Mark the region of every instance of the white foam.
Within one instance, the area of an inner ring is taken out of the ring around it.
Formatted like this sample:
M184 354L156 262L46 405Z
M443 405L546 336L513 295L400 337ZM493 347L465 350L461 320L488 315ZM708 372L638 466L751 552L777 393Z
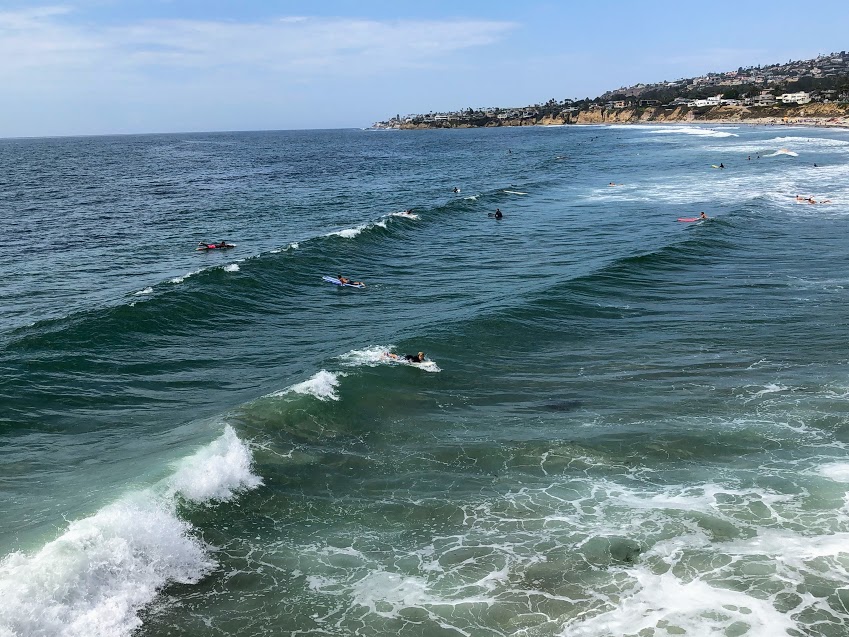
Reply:
M377 345L365 349L357 350L352 350L339 356L339 358L345 366L367 366L371 367L388 363L387 353L394 347L391 345L385 346Z
M778 156L783 155L794 157L798 157L798 153L785 148L782 148L772 153L761 155L764 157L774 157Z
M238 437L231 427L227 426L221 437L195 454L181 461L177 470L169 482L169 491L190 501L198 503L214 500L221 501L230 500L241 491L256 488L262 484L262 480L251 472L252 456L250 450Z
M289 387L283 390L271 394L272 397L277 397L292 393L307 395L311 395L323 401L330 400L339 400L339 396L334 392L339 383L339 377L346 375L342 373L333 373L325 370L321 370L307 380Z
M203 271L203 268L194 271L186 274L182 276L175 277L170 280L171 283L176 284L180 284L186 280L186 279L198 274Z
M732 137L738 137L739 135L735 133L730 133L723 130L707 129L696 126L679 126L667 127L644 127L652 133L673 134L681 134L705 137L723 138Z
M390 216L395 217L405 218L415 220L419 220L419 215L409 212L404 211L400 212L391 213Z
M364 231L376 227L386 228L386 220L382 220L377 222L363 224L352 228L345 229L335 232L329 233L325 236L337 236L349 239L356 237Z
M526 195L529 193L518 191L508 190L504 190L503 192L508 194L521 195Z
M284 247L271 250L270 253L274 254L278 254L282 252L286 251L290 249L295 250L299 248L299 242L293 242Z
M153 288L151 287L147 287L135 293L136 296L148 295L153 293Z
M467 196L462 199L467 200L475 201L477 200L479 195L470 195L472 196Z
M716 588L699 579L687 581L677 578L671 570L658 576L644 568L634 569L636 592L630 596L622 595L614 609L582 622L570 622L562 634L571 637L588 636L592 637L648 634L683 634L695 636L722 635L731 624L739 623L748 627L746 637L771 637L788 634L790 630L798 630L798 626L785 614L775 609L771 601L750 596L733 589Z
M849 463L839 462L825 464L819 467L819 473L825 477L837 482L849 483Z
M234 263L224 266L223 270L226 272L238 272L240 269L238 264L237 263Z
M746 402L756 399L768 394L783 392L789 391L790 388L782 385L772 383L768 384L761 389L753 393L746 398Z
M262 481L250 472L250 453L229 426L220 438L185 461L164 487L134 492L103 508L93 515L70 523L64 533L33 554L11 553L0 562L0 635L6 636L53 635L65 637L126 637L141 625L139 611L152 602L158 591L169 583L194 584L216 566L204 543L192 535L192 526L177 516L175 494L180 493L196 502L232 497L238 490L257 487ZM210 478L219 471L225 475Z

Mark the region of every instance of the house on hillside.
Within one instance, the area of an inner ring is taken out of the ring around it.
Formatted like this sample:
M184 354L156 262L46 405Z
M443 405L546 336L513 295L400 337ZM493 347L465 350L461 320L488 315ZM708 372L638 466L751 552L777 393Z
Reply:
M783 104L805 104L811 102L810 94L803 91L793 93L784 93L779 98Z

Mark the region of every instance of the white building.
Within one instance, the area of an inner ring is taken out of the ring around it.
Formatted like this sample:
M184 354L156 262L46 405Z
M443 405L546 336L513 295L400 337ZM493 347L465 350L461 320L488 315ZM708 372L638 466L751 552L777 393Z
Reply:
M798 104L805 104L811 102L810 94L806 92L801 91L794 93L788 93L782 94L779 98L783 104L789 104L793 103Z

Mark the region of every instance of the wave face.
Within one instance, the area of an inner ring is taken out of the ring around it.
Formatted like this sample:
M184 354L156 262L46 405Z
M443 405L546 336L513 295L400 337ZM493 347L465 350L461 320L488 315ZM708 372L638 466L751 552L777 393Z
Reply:
M0 278L0 437L4 461L0 481L0 637L47 636L159 637L171 634L522 635L841 635L849 619L840 592L846 588L845 547L849 537L846 384L846 224L849 217L849 137L845 131L792 128L621 126L419 131L377 136L362 130L0 140L0 209L14 215ZM364 289L342 288L322 281L324 274L364 281ZM199 240L236 243L227 251L195 252ZM708 221L677 223L704 210ZM403 356L420 352L426 361L412 364ZM796 195L830 202L800 205Z

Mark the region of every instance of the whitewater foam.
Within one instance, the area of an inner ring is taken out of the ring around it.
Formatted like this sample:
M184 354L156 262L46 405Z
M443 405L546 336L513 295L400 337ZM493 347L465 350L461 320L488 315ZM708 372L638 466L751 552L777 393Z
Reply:
M409 219L416 220L420 219L419 215L409 212L403 211L401 212L395 212L390 214L389 216Z
M204 271L204 268L203 268L190 272L184 275L175 277L169 281L173 284L180 284L187 279Z
M340 400L335 391L339 384L339 378L346 375L343 373L333 373L325 370L321 370L307 380L271 394L272 397L278 397L293 393L305 395L310 395L323 401L330 400Z
M679 134L707 137L723 138L732 137L738 137L738 133L731 133L724 130L719 130L702 128L698 126L642 126L643 130L651 133L670 134L670 135Z
M262 480L251 472L251 453L228 425L222 436L183 462L175 474L163 485L131 493L106 506L90 517L72 522L60 536L30 556L17 552L5 557L0 564L0 636L58 635L65 637L125 637L142 625L138 612L153 601L158 591L170 583L195 584L216 566L205 543L193 535L191 525L177 516L177 495L196 503L230 499L240 491L257 487Z
M240 269L238 264L234 263L224 266L223 270L226 272L238 272Z
M133 295L138 296L149 295L153 293L153 288L151 287L147 287L137 292Z
M386 228L386 221L384 220L375 222L367 223L351 228L345 229L335 232L328 233L326 236L337 236L348 239L354 238L364 231L375 227Z

